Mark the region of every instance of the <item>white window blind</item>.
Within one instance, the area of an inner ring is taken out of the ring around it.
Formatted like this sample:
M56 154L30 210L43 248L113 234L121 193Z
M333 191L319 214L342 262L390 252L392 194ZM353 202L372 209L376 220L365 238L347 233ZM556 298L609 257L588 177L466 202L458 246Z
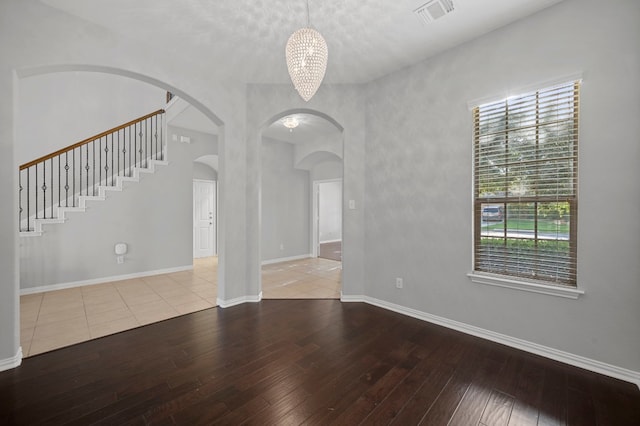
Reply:
M580 82L576 81L474 108L474 270L567 285L576 286L578 120Z

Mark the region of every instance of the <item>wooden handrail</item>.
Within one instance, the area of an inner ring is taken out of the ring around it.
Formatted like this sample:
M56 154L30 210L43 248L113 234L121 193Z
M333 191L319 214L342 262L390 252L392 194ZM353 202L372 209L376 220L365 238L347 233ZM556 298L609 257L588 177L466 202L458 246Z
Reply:
M23 170L67 152L101 138L107 135L118 131L128 127L134 124L145 120L158 114L165 113L164 109L160 109L158 110L111 129L78 142L32 161L24 164L19 167L19 170Z

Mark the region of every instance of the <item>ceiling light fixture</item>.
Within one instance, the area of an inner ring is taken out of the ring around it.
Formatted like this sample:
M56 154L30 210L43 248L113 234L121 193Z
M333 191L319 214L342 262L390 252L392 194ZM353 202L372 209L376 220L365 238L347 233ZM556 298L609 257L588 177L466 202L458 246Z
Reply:
M292 132L294 128L298 127L299 123L299 120L294 116L286 116L282 121L283 125L288 128L290 132Z
M314 95L320 86L324 77L326 71L328 56L328 50L327 45L322 35L316 30L310 27L309 1L307 0L307 27L301 28L293 33L288 40L285 51L288 70L294 87L305 101L309 101Z

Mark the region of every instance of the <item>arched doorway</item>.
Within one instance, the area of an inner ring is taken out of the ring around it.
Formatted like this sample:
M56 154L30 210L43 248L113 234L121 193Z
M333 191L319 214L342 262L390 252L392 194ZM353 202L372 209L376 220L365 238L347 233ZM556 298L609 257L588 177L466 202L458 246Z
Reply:
M343 168L342 161L343 146L342 128L324 114L309 110L299 110L274 119L261 133L261 195L260 199L261 235L262 293L264 298L340 298L342 259L318 259L318 203L316 199L318 183L330 179L336 179L340 185L340 197L337 208L340 212L337 227L341 229L342 181Z
M63 278L49 287L41 290L57 290L59 293L51 292L50 298L44 292L38 301L37 289L29 291L38 310L38 319L48 319L54 322L67 322L71 325L82 324L81 320L73 316L73 312L78 306L63 306L58 310L44 305L45 300L55 302L57 298L61 302L74 304L72 293L79 294L77 289L83 284L91 285L91 297L82 295L81 300L94 300L93 305L101 305L103 308L111 302L116 302L110 298L120 296L119 302L111 305L101 313L106 313L108 318L112 320L109 324L97 318L98 308L92 311L83 306L85 327L78 325L78 333L68 333L64 338L58 339L59 346L53 341L57 339L46 334L47 329L65 328L63 326L47 324L28 324L22 327L23 354L29 355L85 340L83 337L93 338L145 324L184 313L188 298L198 296L195 291L190 291L193 295L179 295L175 292L171 295L173 288L167 287L178 284L181 288L194 283L192 277L187 276L188 272L172 265L170 260L165 268L159 268L155 265L146 271L120 274L116 275L118 285L114 284L112 290L103 286L104 292L98 297L98 286L104 284L113 274L97 278L93 277L73 281ZM217 126L221 127L222 123L211 111L198 101L177 89L152 78L124 70L106 67L79 65L64 66L44 67L20 71L18 82L44 75L76 73L88 73L124 77L152 85L164 90L169 90L194 102L188 105ZM171 312L161 313L159 309L155 309L155 315L148 315L152 310L146 309L147 315L141 310L135 311L131 310L128 316L124 310L148 303L147 308L155 302L155 308L162 304L171 308ZM142 228L146 226L145 222L162 234L163 223L152 221L139 220L137 227ZM174 271L176 276L163 277L151 283L144 281L147 277L163 273L167 275ZM30 351L31 342L24 344L30 336L32 341L39 337L41 341L37 351ZM79 236L81 239L79 245L95 243L88 233ZM129 253L123 257L125 265L127 255L140 257L140 252L133 254L136 244L129 244ZM77 261L75 268L91 268L91 262ZM215 306L216 294L207 294L210 303L206 307ZM184 303L181 309L177 303L178 299L185 296ZM21 307L23 321L28 308ZM109 242L109 254L113 254L113 243ZM169 249L173 242L167 240L165 247ZM204 282L196 282L204 287L211 284ZM185 195L173 193L179 198ZM176 302L173 307L168 301ZM149 180L142 177L142 183ZM154 215L146 215L152 219ZM191 196L190 188L187 195ZM190 161L187 167L192 167ZM190 252L188 259L192 259ZM173 278L173 282L166 280ZM150 288L154 292L147 292ZM164 203L161 207L167 207Z

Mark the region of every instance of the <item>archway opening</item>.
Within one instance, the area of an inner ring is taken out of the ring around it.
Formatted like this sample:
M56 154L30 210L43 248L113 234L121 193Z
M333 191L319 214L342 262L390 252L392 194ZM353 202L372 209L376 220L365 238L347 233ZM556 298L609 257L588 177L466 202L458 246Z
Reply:
M339 254L332 259L321 257L320 243L325 237L326 231L330 230L332 242L342 246L342 225L343 129L338 123L326 114L311 110L292 110L276 115L263 128L261 136L261 186L260 207L261 229L262 297L266 299L273 298L340 298L342 263ZM319 200L320 189L330 181L334 182L333 195ZM323 219L322 236L320 230L320 219Z
M22 70L18 74L19 95L30 92L24 88L37 81L46 88L33 91L40 99L18 98L19 112L16 122L17 147L25 148L23 113L20 109L39 102L51 108L65 109L61 102L111 105L118 100L121 110L124 103L112 96L134 92L158 95L159 106L166 110L162 131L166 139L166 152L172 166L156 162L153 177L148 173L127 173L130 180L120 183L122 191L106 193L105 202L92 199L82 218L80 212L73 212L67 223L75 222L73 232L60 230L68 223L49 226L40 237L22 238L17 251L28 257L36 244L42 253L55 253L57 256L44 256L35 262L21 261L20 281L21 341L24 357L216 305L216 294L210 292L219 277L194 275L191 236L193 162L180 138L172 139L180 115L187 109L194 111L216 131L212 137L199 140L204 149L191 144L191 156L212 147L205 144L221 144L222 121L202 103L178 89L153 78L125 70L99 66L63 65ZM73 88L81 79L84 83L93 80L93 89L103 87L104 96L88 97L81 84ZM49 116L52 125L68 125L62 118ZM126 253L120 254L114 250L117 243L126 243ZM167 90L179 96L167 104L165 95ZM86 161L80 167L89 167L87 174L95 167L92 161ZM178 177L177 168L185 168L184 179ZM148 246L158 246L160 250L149 254ZM48 277L49 281L34 281L35 276ZM134 206L136 202L144 206L142 214ZM101 128L83 136L90 136L106 129ZM187 107L176 113L181 102ZM119 206L104 208L111 201ZM74 137L65 144L72 144L79 139ZM186 250L180 249L185 241L189 244ZM164 190L151 189L160 184ZM146 168L136 163L132 168ZM185 127L179 127L185 131L195 131ZM180 219L185 211L188 219ZM190 232L180 230L186 225ZM78 230L85 224L87 231ZM129 101L137 101L132 94Z

